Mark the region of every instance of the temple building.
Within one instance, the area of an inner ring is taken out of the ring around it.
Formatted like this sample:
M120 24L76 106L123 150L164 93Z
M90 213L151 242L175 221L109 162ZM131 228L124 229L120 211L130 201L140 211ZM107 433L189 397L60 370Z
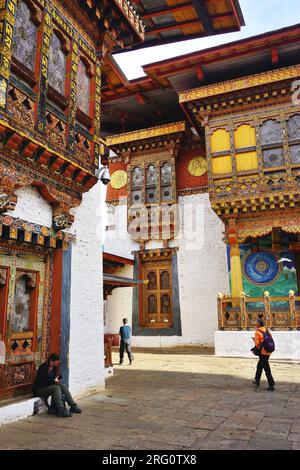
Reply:
M111 52L239 30L243 21L238 1L217 0L183 2L179 1L79 0L2 0L0 6L1 13L0 58L0 291L0 400L23 395L30 391L36 369L52 351L60 353L63 379L76 395L104 387L105 370L104 365L101 229L101 183L98 178L100 166L107 163L100 131L102 80L107 93L118 93L117 86L111 85L110 78L115 70ZM188 135L188 128L183 122L175 132L178 140ZM106 272L105 282L110 286L120 283L119 279ZM122 128L123 116L114 115L118 122L117 129ZM130 278L125 281L132 285L141 285Z
M262 315L276 338L278 357L299 359L300 343L300 206L300 64L300 26L296 25L249 38L144 66L145 77L128 82L111 57L105 71L102 94L102 130L110 150L109 159L111 178L107 193L108 218L105 252L133 260L133 265L128 264L116 270L116 274L145 282L137 287L115 289L106 299L106 334L117 334L122 317L127 316L133 324L133 345L157 347L196 344L215 347L218 355L249 355L252 332L258 314Z

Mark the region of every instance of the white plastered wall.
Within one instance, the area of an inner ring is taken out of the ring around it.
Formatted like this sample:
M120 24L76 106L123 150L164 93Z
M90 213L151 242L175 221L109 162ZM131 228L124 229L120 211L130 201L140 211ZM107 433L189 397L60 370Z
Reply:
M73 211L75 221L72 228L76 238L76 244L72 246L71 277L70 333L69 357L70 379L70 388L76 396L104 388L104 364L103 323L103 295L102 272L101 231L101 182L98 182L89 192L84 194L81 205Z
M20 188L15 191L17 198L17 203L14 211L7 211L7 215L8 214L15 218L19 218L30 222L49 227L53 226L52 225L52 208L50 204L41 196L36 188L29 186L27 187Z
M177 255L180 306L181 314L182 336L134 336L132 342L134 346L143 347L162 347L194 344L206 346L214 346L214 334L217 329L217 292L228 292L228 276L227 271L226 248L223 238L224 225L211 208L208 193L179 197L179 203L184 214L185 222L183 234L171 243L170 245L178 248ZM125 316L132 320L132 288L125 289L114 289L107 303L109 322L107 326L107 333L118 333L119 319ZM116 224L123 239L118 239L117 230L107 231L106 236L105 251L132 258L131 252L138 249L137 244L132 242L126 233L126 206L117 209L125 212L121 217L116 217ZM162 242L152 241L146 244L146 249L162 247ZM193 234L189 229L194 226Z
M70 336L69 351L70 386L75 397L93 390L104 388L103 306L102 260L101 241L101 191L102 183L98 182L89 192L84 194L81 205L73 211L75 221L71 230L76 235L76 243L72 247L71 274ZM52 226L52 206L42 198L36 188L32 187L19 188L15 193L18 197L18 201L14 211L8 211L7 214L32 222L50 227Z

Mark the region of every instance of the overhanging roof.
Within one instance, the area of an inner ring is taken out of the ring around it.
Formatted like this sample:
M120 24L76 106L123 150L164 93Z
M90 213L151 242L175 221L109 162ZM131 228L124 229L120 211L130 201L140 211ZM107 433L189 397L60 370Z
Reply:
M103 283L106 284L119 287L135 287L145 283L143 280L137 280L125 277L110 274L104 273L103 276Z
M131 45L131 49L135 49L147 46L151 46L189 39L202 37L231 32L240 30L245 24L240 5L238 0L132 0L132 1L143 20L146 26L145 35L145 42Z

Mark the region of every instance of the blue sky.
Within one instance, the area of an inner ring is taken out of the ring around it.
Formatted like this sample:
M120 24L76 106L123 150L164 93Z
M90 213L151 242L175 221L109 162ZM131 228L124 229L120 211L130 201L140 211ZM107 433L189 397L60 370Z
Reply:
M191 40L169 45L159 46L133 52L122 53L114 56L118 63L128 79L132 79L143 76L142 65L210 47L220 44L229 42L298 23L300 23L300 0L240 0L240 4L243 12L246 24L240 32L227 34L214 37Z

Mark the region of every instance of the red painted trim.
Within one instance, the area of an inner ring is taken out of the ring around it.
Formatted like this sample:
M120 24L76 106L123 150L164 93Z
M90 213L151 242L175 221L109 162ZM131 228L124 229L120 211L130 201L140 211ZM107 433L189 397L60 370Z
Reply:
M231 53L233 48L235 48L237 53L241 45L249 45L249 49L245 52L243 49L243 54L251 52L257 43L264 41L262 45L256 47L270 47L270 44L274 45L274 40L279 41L280 45L289 43L294 41L300 37L300 24L298 24L293 26L265 33L240 40L195 52L179 56L171 59L167 59L159 62L156 62L143 66L143 69L146 73L151 70L155 71L167 66L175 66L191 60L199 62L200 59L205 60L209 55L218 53L219 57L210 60L213 62L220 60L224 60L225 58L232 57Z
M237 11L236 6L234 2L234 0L230 0L230 3L236 20L238 25L239 29L241 29L241 24L239 16Z

